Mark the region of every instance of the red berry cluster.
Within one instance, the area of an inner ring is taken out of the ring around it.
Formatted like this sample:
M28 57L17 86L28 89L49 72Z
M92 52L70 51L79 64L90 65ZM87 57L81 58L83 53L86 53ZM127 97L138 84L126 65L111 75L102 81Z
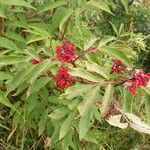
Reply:
M129 83L127 83L130 87L130 91L134 96L136 93L138 88L142 87L146 87L148 84L150 80L150 74L145 74L142 70L138 70L138 68L135 72L132 82L131 80L127 82Z
M76 56L76 48L74 44L68 42L66 43L65 43L62 45L56 47L56 52L58 60L62 62L71 63L75 60Z
M65 89L69 87L74 83L74 79L73 78L69 73L67 68L63 67L61 67L58 71L57 75L55 77L56 82L57 86L63 89Z
M32 64L35 65L41 63L43 61L42 57L39 61L35 59L32 59Z
M58 60L64 63L64 62L67 63L72 63L76 58L76 46L74 44L67 42L62 45L57 46L56 48L56 52ZM63 89L65 89L69 87L74 83L74 79L69 73L67 68L63 67L61 67L58 71L57 75L55 76L56 84L59 87Z
M114 59L113 62L112 68L112 72L119 73L123 73L124 69L123 65L121 61L117 59Z

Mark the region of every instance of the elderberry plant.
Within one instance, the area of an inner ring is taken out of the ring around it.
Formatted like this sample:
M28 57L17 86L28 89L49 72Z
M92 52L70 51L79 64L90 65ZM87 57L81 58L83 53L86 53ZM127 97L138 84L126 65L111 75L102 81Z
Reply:
M2 138L2 146L7 149L36 149L73 150L83 149L87 150L110 149L132 149L137 146L142 133L145 136L150 133L150 73L145 71L144 67L137 63L142 52L149 53L148 40L149 36L136 30L135 20L138 13L138 8L129 0L35 0L0 0L0 104L0 117L3 121L0 125L4 131L0 135ZM114 133L121 139L119 144L115 144L116 139ZM120 136L126 131L128 137ZM142 2L143 7L150 7ZM133 145L128 144L133 140ZM121 18L120 14L127 19ZM140 137L135 140L135 136ZM150 145L146 140L146 145ZM10 148L9 145L15 145ZM124 140L126 144L122 143ZM124 145L131 145L129 147Z

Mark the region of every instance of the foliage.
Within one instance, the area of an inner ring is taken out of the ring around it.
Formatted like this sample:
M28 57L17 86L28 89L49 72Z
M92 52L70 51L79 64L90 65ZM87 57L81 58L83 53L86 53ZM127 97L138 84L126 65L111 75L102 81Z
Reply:
M92 150L101 149L141 149L142 146L149 149L150 119L150 91L149 56L150 50L148 42L149 40L149 18L150 12L149 6L143 3L137 7L131 0L45 0L0 0L0 57L0 121L0 136L2 137L0 143L1 147L8 149L60 149L64 150L71 149L75 150L80 149Z

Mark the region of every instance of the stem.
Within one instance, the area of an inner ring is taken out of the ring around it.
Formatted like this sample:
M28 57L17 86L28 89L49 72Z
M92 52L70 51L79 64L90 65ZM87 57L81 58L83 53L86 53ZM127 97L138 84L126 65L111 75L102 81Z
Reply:
M56 13L57 8L58 7L54 8L52 16L53 14L54 16L55 11ZM56 3L56 0L55 1Z
M106 85L111 84L115 86L115 87L119 86L123 84L129 80L133 80L131 79L127 79L123 81L119 82L121 81L113 81L109 80L111 81L106 81L99 83L91 81L78 77L77 79L76 77L76 81L77 81L84 84L95 84L99 85L103 87L108 86Z
M119 86L123 84L129 80L133 80L131 79L126 79L126 80L119 82L115 84L115 88L117 86Z
M72 64L75 69L76 67L76 63L75 65L74 61L70 64Z
M26 122L24 120L23 124L22 137L21 145L20 150L24 150L25 137L25 128ZM25 109L24 111L24 118L25 116ZM25 108L26 110L26 105Z
M64 38L65 34L67 30L67 28L69 24L69 21L71 20L68 19L65 26L64 31L62 34L61 39L62 41Z
M85 51L72 62L74 62L81 58L83 58L86 54L94 52L96 52L98 49L93 50L93 48L90 48Z
M25 133L26 127L25 129L26 125L26 110L27 106L26 103L26 99L29 97L31 89L31 84L28 89L27 94L24 105L24 112L23 116L24 118L23 125L22 136L22 140L20 150L24 150L25 136L26 134Z
M0 35L1 37L4 33L4 20L1 16L0 18Z

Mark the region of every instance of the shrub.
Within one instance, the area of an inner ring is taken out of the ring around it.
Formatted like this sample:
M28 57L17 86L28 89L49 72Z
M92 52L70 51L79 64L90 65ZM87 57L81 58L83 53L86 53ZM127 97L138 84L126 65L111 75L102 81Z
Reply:
M7 0L1 1L0 12L1 22L0 31L1 35L0 40L0 90L1 114L2 124L0 124L2 128L2 146L5 148L15 149L15 147L22 149L61 149L65 150L70 149L74 150L79 149L131 149L140 147L143 142L147 146L148 144L146 134L150 134L150 93L150 75L146 66L141 63L140 54L149 53L148 40L148 32L142 31L141 26L138 22L141 14L138 14L144 7L147 11L149 7L142 3L142 8L127 0L116 1L110 0L103 1L99 0L32 0L28 1L22 0ZM147 27L148 19L145 18L143 26ZM146 137L144 142L141 136L140 131ZM144 14L149 15L148 11ZM116 143L116 139L120 142ZM146 58L145 62L148 62Z

